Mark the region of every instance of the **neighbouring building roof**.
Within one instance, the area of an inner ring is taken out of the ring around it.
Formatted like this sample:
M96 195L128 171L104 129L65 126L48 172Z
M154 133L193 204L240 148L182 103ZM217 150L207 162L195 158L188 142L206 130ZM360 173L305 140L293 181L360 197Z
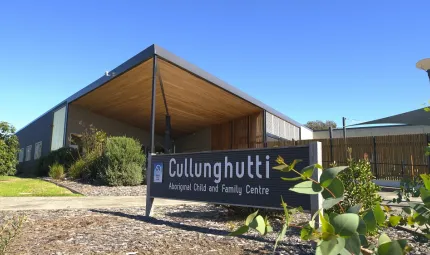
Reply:
M425 111L423 107L419 109L415 110L395 115L370 121L365 122L356 124L352 126L362 125L379 124L393 124L416 125L430 125L430 112Z

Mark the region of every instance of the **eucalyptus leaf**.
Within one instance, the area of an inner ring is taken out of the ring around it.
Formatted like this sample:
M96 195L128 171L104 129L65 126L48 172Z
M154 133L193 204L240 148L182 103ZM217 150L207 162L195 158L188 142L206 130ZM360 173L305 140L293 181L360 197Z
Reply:
M298 177L289 178L287 177L281 177L282 180L287 181L295 181L300 180L303 178L300 176Z
M294 187L290 188L290 191L303 194L319 194L323 189L322 187L315 183L311 181L305 181L295 185Z
M420 190L420 196L424 204L428 207L430 207L430 190L428 190L424 187L421 187Z
M400 243L394 240L394 241L387 242L382 244L378 246L378 255L402 255L404 254L403 250L404 250L400 244Z
M364 214L363 219L366 224L367 230L371 232L375 230L377 226L377 222L376 221L375 216L372 210L370 210Z
M328 209L329 209L336 205L340 202L344 200L344 197L342 196L338 198L331 198L333 197L325 199L324 200L322 204L322 207L327 210Z
M389 221L391 226L395 227L396 226L397 226L402 218L403 217L396 215L392 215L394 216L390 216Z
M323 233L326 232L328 233L335 234L335 228L330 224L329 220L330 220L327 214L323 215L320 211L319 217L321 222L321 229Z
M380 225L383 225L386 219L385 214L381 207L379 203L378 203L374 206L373 210L376 222Z
M342 182L342 181L337 178L333 179L335 180L332 180L331 184L323 190L322 195L324 199L333 198L333 194L335 198L337 198L342 197L344 194L344 186Z
M426 174L421 174L420 176L423 181L424 185L427 190L430 190L430 175Z
M409 207L404 207L402 208L403 212L404 212L408 215L412 214L411 208Z
M302 240L306 241L311 239L314 229L308 224L306 224L301 230L300 235Z
M248 232L249 228L249 227L245 225L238 228L238 229L233 232L232 232L227 235L232 236L238 236L243 234L247 232Z
M258 214L258 210L253 213L247 216L245 223L246 226L248 226L254 219L257 215Z
M306 167L301 170L302 177L301 178L305 180L306 179L310 178L313 174L316 167L314 166L316 165L311 165Z
M296 159L288 166L288 167L290 171L294 169L296 165L297 164L303 161L304 160Z
M365 236L365 235L360 234L359 236L360 240L361 246L366 248L370 245L369 244Z
M356 255L360 254L361 246L361 242L358 233L354 233L351 237L345 239L345 249L347 249L350 253L351 254L356 254Z
M366 235L367 231L367 227L365 222L361 217L359 220L359 225L357 229L357 232L361 235Z
M382 244L391 242L391 240L388 236L387 234L383 233L379 236L378 241L378 246L382 245Z
M336 234L340 235L342 237L349 237L357 233L357 229L359 225L359 217L357 214L349 213L345 213L337 216L333 218L334 219L330 222L333 226L335 230Z
M274 167L271 169L277 170L283 172L289 172L290 170L288 166L286 165L279 165Z
M260 215L259 215L255 217L252 222L248 225L249 227L254 229L258 231L260 234L264 235L266 231L266 226L264 218Z
M347 212L349 213L353 213L358 214L362 206L362 204L357 204L353 206L349 208L348 208Z
M344 249L345 245L345 240L344 238L338 237L339 238L334 238L327 241L321 241L317 244L316 255L337 255Z
M338 166L340 167L335 167L326 169L322 171L322 173L320 177L320 182L322 187L328 187L337 175L342 171L348 167L346 166Z

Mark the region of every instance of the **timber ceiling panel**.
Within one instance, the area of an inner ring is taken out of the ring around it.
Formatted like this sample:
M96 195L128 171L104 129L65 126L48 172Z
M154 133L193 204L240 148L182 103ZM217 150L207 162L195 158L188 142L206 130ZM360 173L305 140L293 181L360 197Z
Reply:
M175 137L194 132L211 125L220 123L261 111L258 107L168 62L158 58L158 70L162 78L168 108L171 118L172 136ZM152 58L78 99L72 103L101 115L118 120L149 131L150 118L152 77ZM166 112L159 82L159 76L157 76L156 105L156 134L163 134L165 127L165 116Z

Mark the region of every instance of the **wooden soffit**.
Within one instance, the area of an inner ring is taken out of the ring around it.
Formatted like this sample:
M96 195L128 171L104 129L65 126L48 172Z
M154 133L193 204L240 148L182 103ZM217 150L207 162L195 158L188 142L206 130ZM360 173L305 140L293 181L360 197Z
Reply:
M165 129L165 122L166 110L160 83L161 76L167 106L171 119L172 136L176 137L194 132L206 127L225 122L239 117L261 112L260 108L213 84L208 82L181 68L158 57L157 61L158 69L156 95L156 134L163 134ZM98 88L72 102L72 104L78 105L91 111L109 118L115 119L149 131L151 106L152 80L152 70L153 60L149 59Z

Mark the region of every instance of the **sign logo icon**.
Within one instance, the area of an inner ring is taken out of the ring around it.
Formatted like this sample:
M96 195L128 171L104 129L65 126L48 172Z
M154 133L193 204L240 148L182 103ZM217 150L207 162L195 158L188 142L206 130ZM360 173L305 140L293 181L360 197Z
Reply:
M154 171L154 183L162 183L163 177L163 163L154 163L153 167Z

